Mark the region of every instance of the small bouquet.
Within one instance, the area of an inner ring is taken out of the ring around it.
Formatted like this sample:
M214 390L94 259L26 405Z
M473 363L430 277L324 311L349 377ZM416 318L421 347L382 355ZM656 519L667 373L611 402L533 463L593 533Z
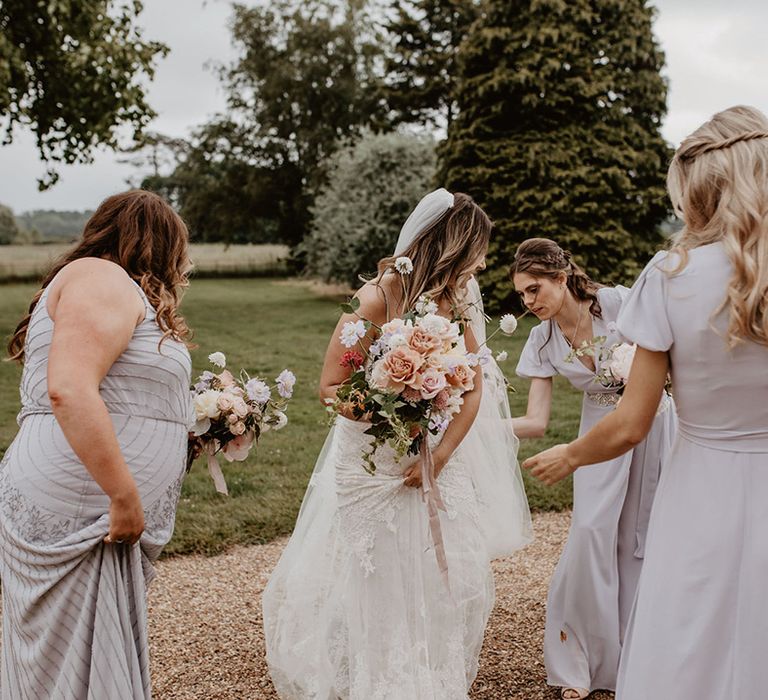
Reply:
M191 430L188 467L199 453L207 454L208 468L217 490L224 495L228 492L217 457L220 452L229 462L246 460L252 446L265 431L282 429L288 421L285 411L289 400L292 396L296 378L290 370L284 369L271 386L258 377L252 379L245 370L241 370L237 379L226 367L226 358L222 352L214 352L207 358L219 371L204 371L191 389L196 422Z
M622 395L628 380L636 349L635 344L619 343L606 345L607 336L597 336L588 341L583 341L581 345L573 349L565 359L566 362L572 362L583 356L589 356L594 359L595 367L595 381L608 388L615 388L617 394Z
M626 388L637 348L635 344L625 343L615 343L606 347L606 336L598 336L589 341L584 341L581 346L572 350L566 358L567 362L573 362L576 357L587 355L594 357L596 370L595 380L605 387L615 389L618 396L622 396ZM668 375L664 389L666 395L671 395L671 379ZM667 404L664 395L660 405L659 412L665 409Z

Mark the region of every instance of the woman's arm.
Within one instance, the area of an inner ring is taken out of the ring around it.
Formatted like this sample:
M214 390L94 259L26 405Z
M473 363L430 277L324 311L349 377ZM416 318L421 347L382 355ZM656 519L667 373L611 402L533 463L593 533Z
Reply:
M653 352L639 347L636 352L626 390L616 410L597 423L587 434L567 445L558 445L526 460L522 465L537 478L549 485L556 483L581 466L598 463L617 457L640 443L649 432L659 406L669 370L669 358L667 352Z
M99 392L100 383L111 367L127 346L136 326L143 318L145 311L143 301L123 270L113 263L97 259L84 259L72 263L61 275L47 301L54 328L48 361L48 391L54 415L71 447L89 472L110 499L110 530L106 541L137 542L144 528L143 510L136 485L119 447L111 419Z
M339 320L329 342L326 352L320 380L319 394L321 402L325 404L327 399L334 399L340 385L349 378L352 370L348 367L342 367L341 361L344 354L349 351L356 351L364 354L360 345L350 348L345 347L340 341L340 335L345 323L361 320L354 314L343 314ZM364 285L354 296L361 302L357 314L380 326L387 322L387 288L389 280L385 277L379 285L370 282ZM375 329L370 329L366 337L362 339L361 344L366 351L377 334ZM351 419L355 418L350 409L341 413Z
M528 395L527 409L525 416L511 419L514 433L519 438L535 438L542 437L545 433L550 419L553 382L552 377L542 378L535 377L531 379Z
M478 366L474 371L474 385L471 390L463 394L463 402L460 412L454 416L445 432L441 441L432 454L436 477L440 473L473 424L479 409L482 392L482 371ZM406 486L418 487L422 485L420 464L418 460L404 472L404 482ZM465 344L469 352L478 352L479 347L468 325L465 332Z

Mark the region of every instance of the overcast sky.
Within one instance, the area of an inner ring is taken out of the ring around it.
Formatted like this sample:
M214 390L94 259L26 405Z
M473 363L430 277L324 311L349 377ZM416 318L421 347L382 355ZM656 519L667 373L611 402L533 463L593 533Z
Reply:
M753 105L768 113L768 41L764 33L768 23L768 3L764 0L653 0L658 10L654 31L666 55L666 75L669 81L668 112L662 134L674 145L716 111L737 103ZM145 0L145 9L140 19L147 38L163 41L170 47L170 54L160 62L148 99L158 115L150 129L174 136L188 136L190 129L224 107L224 96L210 63L227 63L234 57L229 38L230 3L224 0ZM47 192L38 192L36 181L44 171L29 133L18 131L13 145L0 147L0 201L9 205L18 213L33 209L93 209L105 196L125 188L127 180L137 178L136 168L116 162L119 156L107 151L100 152L92 164L60 167L60 182Z

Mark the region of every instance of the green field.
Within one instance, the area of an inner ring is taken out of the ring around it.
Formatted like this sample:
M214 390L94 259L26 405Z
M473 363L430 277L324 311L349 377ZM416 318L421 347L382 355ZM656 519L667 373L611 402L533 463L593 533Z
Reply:
M288 255L289 247L282 245L245 245L201 244L191 245L191 256L195 265L196 273L202 276L248 275L263 273L271 273L284 271L284 265ZM41 245L10 245L0 246L0 281L33 280L42 276L57 257L70 248L71 244L56 244Z
M280 433L268 433L246 463L223 465L231 495L226 497L216 494L202 462L196 463L184 486L177 519L176 533L166 553L218 552L235 543L261 543L291 531L308 478L327 431L327 420L317 397L319 375L326 344L338 316L338 299L317 295L305 283L289 280L261 279L194 280L182 308L195 332L195 341L200 347L193 352L195 374L208 368L206 355L218 349L226 354L229 367L245 367L250 373L272 378L286 366L298 375L295 398L289 409L290 424ZM549 445L571 439L577 431L581 396L558 378L550 427L546 438L523 443L520 459ZM0 364L0 453L4 452L15 434L20 368L7 362ZM491 344L495 351L507 350L510 358L502 366L518 392L510 395L514 416L525 410L527 382L513 377L515 363L531 325L530 319L524 319L514 337L494 338ZM0 287L0 334L6 339L36 288L29 284L10 284ZM569 508L571 500L570 481L549 489L525 477L531 507L542 510Z

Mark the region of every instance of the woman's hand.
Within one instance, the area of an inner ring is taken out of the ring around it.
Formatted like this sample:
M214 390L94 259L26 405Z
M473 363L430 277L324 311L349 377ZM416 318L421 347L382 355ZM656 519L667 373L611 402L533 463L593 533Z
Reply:
M423 486L422 479L422 459L420 456L404 473L404 485L415 488L419 488ZM435 480L447 463L447 458L444 458L441 452L434 450L432 457Z
M125 496L111 499L109 514L110 522L109 533L103 541L108 544L120 544L124 543L132 545L138 542L145 526L143 509L138 490L134 491Z
M552 485L563 479L574 472L577 467L570 459L567 444L559 444L524 461L522 466L530 471L533 476L548 485Z

